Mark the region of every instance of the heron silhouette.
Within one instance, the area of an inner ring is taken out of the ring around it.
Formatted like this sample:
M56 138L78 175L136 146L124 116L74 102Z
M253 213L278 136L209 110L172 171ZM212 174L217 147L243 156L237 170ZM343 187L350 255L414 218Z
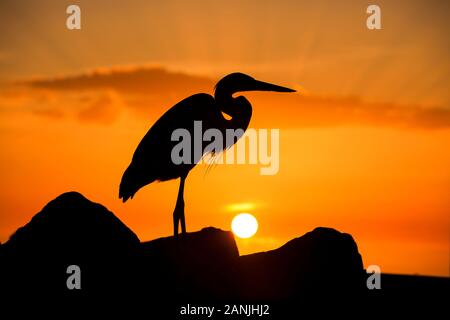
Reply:
M173 215L174 235L177 236L180 222L182 234L186 234L186 227L184 209L184 191L185 181L188 174L206 152L203 149L201 154L191 151L192 159L189 163L175 164L172 158L172 150L178 142L172 140L172 133L177 129L187 129L194 137L194 122L201 121L203 130L212 129L218 129L225 137L227 129L246 130L249 124L252 114L252 106L244 96L232 97L236 92L254 91L296 92L295 90L257 80L243 73L232 73L221 79L216 85L214 96L203 93L193 95L181 101L168 110L149 130L139 144L128 167L123 174L119 190L119 197L124 202L133 197L139 189L155 181L165 181L180 178L180 182L177 199ZM232 143L222 143L224 150L237 142L236 138ZM229 115L230 119L226 119L223 114Z

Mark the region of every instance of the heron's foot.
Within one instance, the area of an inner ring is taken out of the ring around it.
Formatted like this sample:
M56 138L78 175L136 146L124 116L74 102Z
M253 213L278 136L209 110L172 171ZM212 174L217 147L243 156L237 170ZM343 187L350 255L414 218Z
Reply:
M174 225L174 236L178 236L178 227L181 222L181 228L182 234L186 234L186 229L184 211L184 201L177 201L176 207L175 207L173 215Z

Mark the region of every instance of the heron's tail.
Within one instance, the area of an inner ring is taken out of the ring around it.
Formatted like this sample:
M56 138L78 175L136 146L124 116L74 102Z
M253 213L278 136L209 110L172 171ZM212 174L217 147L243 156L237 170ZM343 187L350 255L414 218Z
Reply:
M131 166L127 168L122 177L119 189L119 198L124 202L126 202L129 198L133 198L134 194L142 187L139 182L135 173L134 172L133 168Z

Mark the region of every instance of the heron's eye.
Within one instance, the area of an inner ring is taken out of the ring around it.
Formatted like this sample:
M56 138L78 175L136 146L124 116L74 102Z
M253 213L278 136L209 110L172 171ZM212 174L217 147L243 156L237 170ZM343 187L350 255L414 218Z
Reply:
M227 114L222 111L223 112L221 112L223 117L227 120L231 120L232 118L233 117Z

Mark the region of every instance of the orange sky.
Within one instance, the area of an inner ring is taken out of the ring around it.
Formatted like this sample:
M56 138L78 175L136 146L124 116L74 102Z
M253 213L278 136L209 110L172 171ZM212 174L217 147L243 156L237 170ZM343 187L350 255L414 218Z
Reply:
M50 200L65 191L76 190L113 211L144 241L172 233L172 214L178 186L177 181L154 184L143 188L132 201L122 204L117 197L120 178L141 138L162 112L181 99L196 92L211 92L217 79L230 72L243 71L263 80L299 89L299 94L253 93L245 94L255 108L251 128L280 128L280 172L274 176L261 176L256 165L217 165L207 171L206 165L198 166L189 175L186 191L186 212L188 229L192 231L211 225L229 230L232 217L239 211L249 211L258 218L260 229L254 238L237 241L241 253L272 249L318 226L328 226L352 234L357 242L365 265L376 264L385 272L449 275L450 229L450 150L449 41L445 32L449 28L448 5L442 2L411 1L408 6L381 1L383 31L368 31L365 27L365 2L355 1L337 5L329 2L275 1L229 1L211 3L206 1L152 3L147 1L131 1L121 8L120 2L78 1L82 10L82 31L65 30L65 5L31 0L26 6L15 1L2 1L0 5L0 34L0 142L3 151L0 155L0 241L5 241L16 228L24 224Z

